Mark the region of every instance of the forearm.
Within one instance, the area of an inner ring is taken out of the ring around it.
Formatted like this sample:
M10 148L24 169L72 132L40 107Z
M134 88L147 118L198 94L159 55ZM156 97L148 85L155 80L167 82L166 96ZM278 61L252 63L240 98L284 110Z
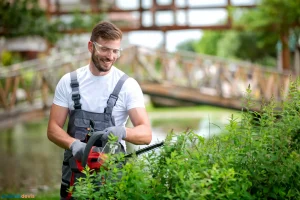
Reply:
M152 132L150 127L146 125L139 125L133 128L126 128L126 136L125 141L127 141L134 144L139 145L146 145L150 144L150 143L152 139Z
M49 123L49 124L47 132L48 139L57 145L65 149L69 149L71 145L75 140L76 139L68 135L62 128L57 125Z
M68 113L68 108L63 107L53 104L51 108L47 132L48 139L57 145L65 149L69 149L71 145L71 144L76 140L67 134L63 129Z

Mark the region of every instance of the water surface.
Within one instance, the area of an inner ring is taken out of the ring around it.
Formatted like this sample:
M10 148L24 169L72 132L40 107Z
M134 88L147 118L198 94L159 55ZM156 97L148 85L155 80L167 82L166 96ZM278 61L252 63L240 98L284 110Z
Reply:
M47 124L47 118L42 120L26 123L17 123L14 127L3 130L0 130L0 193L13 191L17 191L31 193L42 190L55 189L60 187L61 173L61 164L63 156L63 149L50 142L46 136ZM202 110L198 108L180 111L170 108L168 109L161 109L149 112L149 116L153 132L153 139L151 143L155 143L164 140L167 134L171 131L178 132L182 132L188 129L193 130L200 135L207 137L214 134L218 134L222 129L234 111L220 109ZM143 147L130 144L127 144L128 153L136 149Z

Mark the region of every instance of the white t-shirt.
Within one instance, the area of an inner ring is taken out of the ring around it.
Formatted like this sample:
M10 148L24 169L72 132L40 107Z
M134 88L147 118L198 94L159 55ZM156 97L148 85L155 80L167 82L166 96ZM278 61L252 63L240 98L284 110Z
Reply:
M88 65L75 70L77 71L77 79L79 83L80 103L82 104L81 109L87 111L98 113L103 113L107 105L107 101L110 95L113 91L117 83L121 77L125 73L113 66L108 74L103 76L94 76L90 71ZM125 126L128 119L128 110L138 107L145 107L144 102L143 94L141 89L139 85L136 80L132 78L128 78L124 83L119 94L118 99L112 113L115 119L116 126ZM56 87L55 94L53 102L54 104L74 110L74 102L71 98L71 94L72 90L70 86L70 73L66 73L60 80Z

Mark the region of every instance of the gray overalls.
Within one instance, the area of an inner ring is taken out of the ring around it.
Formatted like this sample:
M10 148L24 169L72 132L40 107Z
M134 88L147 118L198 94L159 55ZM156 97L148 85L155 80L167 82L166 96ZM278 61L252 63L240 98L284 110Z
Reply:
M71 80L70 85L72 89L72 99L74 102L74 110L70 110L69 115L69 120L68 124L67 133L71 136L81 141L86 143L88 139L87 136L91 123L93 124L94 131L101 131L109 127L115 126L115 121L112 112L118 98L119 93L125 81L126 81L128 77L125 73L119 80L114 89L107 102L107 106L104 111L104 113L97 113L85 111L81 109L80 97L79 90L79 83L77 80L77 75L76 71L70 72ZM64 158L62 168L62 180L60 193L61 199L70 199L72 194L68 194L67 189L69 189L70 184L73 185L73 182L79 177L83 175L80 171L76 170L76 163L74 167L75 160L70 150L65 150L64 154ZM102 147L101 141L96 142L95 146Z

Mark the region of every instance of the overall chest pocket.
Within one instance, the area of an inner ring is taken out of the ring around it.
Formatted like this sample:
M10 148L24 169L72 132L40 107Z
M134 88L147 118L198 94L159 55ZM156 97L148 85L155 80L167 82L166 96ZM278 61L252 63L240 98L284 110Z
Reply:
M114 126L113 125L113 124L109 122L105 122L94 120L78 118L75 118L74 122L75 128L75 138L81 140L81 141L85 141L86 140L86 136L89 132L90 130L88 129L92 126L94 126L94 131L101 131L108 127Z
M86 137L87 133L88 135L90 124L90 120L88 119L75 118L74 123L76 129L75 130L75 135L74 135L76 139L79 139L80 141L84 141Z

